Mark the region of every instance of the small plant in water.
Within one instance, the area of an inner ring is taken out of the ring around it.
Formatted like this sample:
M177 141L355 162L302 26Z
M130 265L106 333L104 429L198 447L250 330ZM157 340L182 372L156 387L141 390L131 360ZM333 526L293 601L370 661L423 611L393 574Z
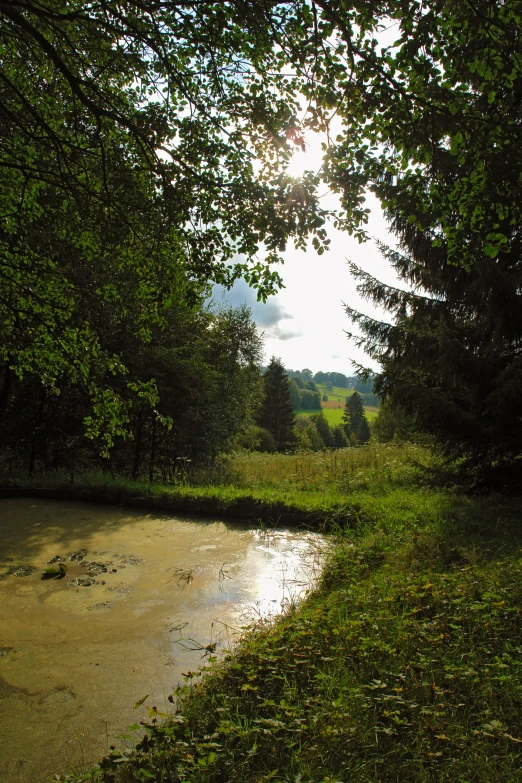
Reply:
M60 579L64 578L68 570L68 566L63 563L59 563L57 568L47 568L42 575L41 580Z
M186 486L189 482L189 471L191 459L187 457L176 457L176 465L174 469L173 480L174 484L182 486Z
M177 575L177 583L183 587L185 587L193 582L195 575L199 573L203 568L199 565L189 569L180 568L176 568L172 577L169 582Z

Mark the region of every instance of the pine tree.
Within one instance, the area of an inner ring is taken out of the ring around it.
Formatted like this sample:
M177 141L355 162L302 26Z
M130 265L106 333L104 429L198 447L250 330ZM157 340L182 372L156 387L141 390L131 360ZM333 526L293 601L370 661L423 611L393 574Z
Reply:
M258 421L259 425L272 433L278 451L288 451L295 449L296 441L294 429L295 418L289 389L290 383L283 364L280 359L273 357L263 377L264 391L264 398Z
M370 438L370 432L369 427L363 407L361 395L356 391L346 398L345 409L343 415L344 430L348 439L356 442L360 444L364 444L368 442Z
M432 232L407 223L407 217L394 219L393 226L401 241L400 252L383 247L382 251L410 291L386 286L354 266L351 270L359 280L358 292L383 307L394 316L391 323L381 322L349 309L349 314L363 332L358 339L370 357L381 364L382 370L375 382L376 391L389 405L412 415L417 431L431 437L445 455L460 460L462 466L481 482L496 486L519 483L522 479L522 420L519 415L522 404L522 317L520 303L522 280L522 233L517 226L512 229L512 249L492 258L477 247L477 262L468 268L447 264L444 244L434 245Z

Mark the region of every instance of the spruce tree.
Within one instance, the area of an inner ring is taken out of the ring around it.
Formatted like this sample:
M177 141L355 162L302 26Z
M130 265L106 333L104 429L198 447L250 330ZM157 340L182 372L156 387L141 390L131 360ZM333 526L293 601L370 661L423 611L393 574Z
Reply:
M370 427L367 419L364 413L362 422L359 429L358 438L360 444L365 444L369 442L371 435Z
M364 444L368 442L370 438L370 432L369 427L363 407L361 395L356 391L346 398L345 409L343 415L343 420L344 430L348 439L356 441L357 443Z
M499 486L522 482L522 420L519 415L522 404L522 318L520 304L522 281L522 233L514 226L510 249L492 259L477 246L476 263L468 268L448 264L444 243L434 246L433 233L408 223L406 217L397 216L392 224L401 241L400 251L381 248L409 290L401 290L383 284L356 267L351 269L359 280L358 292L384 307L392 316L391 323L382 322L348 309L348 313L363 333L358 339L370 357L381 364L382 370L375 382L376 392L391 406L412 415L416 430L429 436L446 456L459 459L461 466L481 483ZM474 243L471 234L467 242Z
M338 426L333 428L332 432L334 437L334 448L343 448L349 446L348 440L345 433L343 428L340 426Z
M272 433L278 451L288 451L295 449L296 441L294 429L295 418L290 393L290 382L280 358L272 357L266 372L263 377L264 397L258 420L259 425Z

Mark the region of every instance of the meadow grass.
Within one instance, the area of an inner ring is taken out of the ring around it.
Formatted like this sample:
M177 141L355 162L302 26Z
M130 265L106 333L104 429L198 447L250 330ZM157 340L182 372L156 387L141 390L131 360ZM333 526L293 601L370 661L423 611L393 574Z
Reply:
M274 509L273 522L277 522L277 510L286 509L302 516L310 515L310 522L330 518L348 522L361 513L361 500L367 505L371 498L385 496L393 503L390 491L398 487L409 488L413 476L420 482L421 471L430 469L434 459L428 451L412 444L378 445L298 454L259 454L243 453L226 458L213 467L185 472L172 483L148 482L96 470L71 473L67 472L0 475L0 487L10 487L14 492L28 490L77 495L79 499L135 504L175 510L178 506L187 512L219 514L236 510L239 516L248 512L251 519L258 515L266 520Z
M324 503L324 521L333 545L318 586L300 606L293 606L274 623L248 628L237 649L223 659L202 660L205 676L172 694L173 713L165 722L155 708L143 706L144 720L129 732L146 735L134 750L114 749L98 768L76 780L122 783L149 781L160 783L403 783L482 783L520 781L522 754L522 499L491 495L474 498L430 485L428 469L434 458L418 447L404 445L392 447L367 447L324 455L277 455L237 456L221 468L222 486L191 487L195 490L262 493ZM348 527L327 513L333 497L353 513Z
M192 471L189 478L187 474L174 483L147 482L93 470L72 474L64 472L40 474L0 476L0 485L20 494L35 492L44 496L151 507L157 510L259 520L275 524L281 521L322 527L328 519L350 525L376 513L383 498L392 507L395 503L394 489L400 487L407 491L413 474L420 479L420 465L428 466L432 459L427 451L408 444L393 446L381 445L304 454L239 454L211 468ZM398 512L404 503L401 496ZM415 487L411 490L415 494L420 488Z
M250 454L238 455L226 461L221 480L237 487L283 489L296 489L303 492L316 492L335 493L342 499L353 492L364 491L374 495L398 486L410 486L413 478L417 481L421 478L421 469L429 469L433 464L433 457L430 451L414 444L403 443L399 444L376 444L358 448L348 448L310 453L282 454Z
M331 427L341 426L342 422L346 398L354 393L354 389L349 389L338 387L333 387L332 391L327 391L324 384L316 384L321 397L325 394L329 397L325 407L325 402L321 402L321 410ZM373 406L365 406L364 411L369 422L373 421L378 415L378 408ZM313 415L319 413L319 410L307 409L293 411L297 415Z
M342 422L344 410L344 405L340 408L328 408L322 407L321 411L309 409L294 411L295 415L313 415L322 412L327 420L329 425L332 427L340 426ZM377 409L366 407L365 410L366 417L370 423L377 417L378 413Z
M328 391L325 384L316 384L317 388L321 395L326 394L330 400L339 400L344 405L346 398L354 393L354 389L349 389L341 387L333 387L331 391Z

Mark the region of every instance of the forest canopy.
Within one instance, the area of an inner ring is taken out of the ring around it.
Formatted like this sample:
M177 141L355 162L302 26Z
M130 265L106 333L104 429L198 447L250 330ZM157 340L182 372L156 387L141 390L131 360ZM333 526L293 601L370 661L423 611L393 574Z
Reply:
M446 454L477 470L482 480L508 483L521 478L522 430L522 260L521 256L522 202L522 4L516 0L497 2L371 2L347 4L336 0L303 3L289 31L287 50L305 84L305 92L317 110L309 118L311 128L335 118L341 129L327 149L324 178L339 195L344 209L344 226L355 232L364 220L361 209L367 187L377 195L397 239L398 249L381 248L403 285L395 288L377 281L368 271L352 266L360 294L389 312L390 321L379 321L347 307L348 314L359 328L353 337L382 368L374 382L378 395L414 418L417 429L430 435Z

